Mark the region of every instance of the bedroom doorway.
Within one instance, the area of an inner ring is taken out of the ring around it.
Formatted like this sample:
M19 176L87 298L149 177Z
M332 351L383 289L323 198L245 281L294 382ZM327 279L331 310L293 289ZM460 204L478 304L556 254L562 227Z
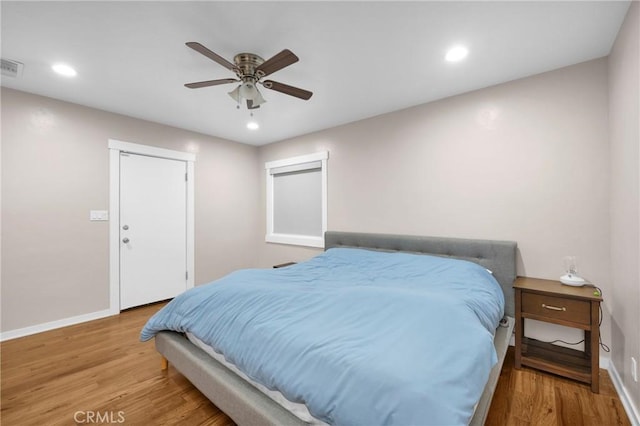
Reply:
M111 152L111 200L110 204L111 310L115 313L125 309L172 298L193 286L193 162L196 158L191 154L117 141L108 141Z

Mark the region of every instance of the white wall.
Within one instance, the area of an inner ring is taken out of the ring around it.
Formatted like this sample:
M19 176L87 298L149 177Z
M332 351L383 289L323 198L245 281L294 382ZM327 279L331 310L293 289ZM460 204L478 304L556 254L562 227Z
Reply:
M578 255L580 272L605 290L605 312L609 312L610 270L609 239L609 149L607 129L607 59L600 59L569 67L269 145L260 148L260 162L265 162L328 149L329 202L328 229L336 230L515 240L521 253L517 273L528 276L556 279L563 273L563 256ZM316 254L315 250L262 242L258 256L261 266L304 259ZM578 330L560 330L560 337L552 330L531 328L532 335L580 340L582 336ZM604 341L610 341L608 314L602 329ZM262 222L264 232L265 212L262 200Z
M631 356L640 363L640 94L640 3L632 2L609 58L609 119L611 154L611 250L613 296L611 300L612 317L612 361L635 408L640 416L640 383L633 381L631 373Z
M255 240L258 228L257 216L259 199L257 149L249 146L14 90L2 88L2 235L1 330L5 332L109 309L109 239L108 222L89 222L89 210L108 210L109 190L109 161L108 138L195 153L196 284L210 281L238 268L254 266L257 254Z

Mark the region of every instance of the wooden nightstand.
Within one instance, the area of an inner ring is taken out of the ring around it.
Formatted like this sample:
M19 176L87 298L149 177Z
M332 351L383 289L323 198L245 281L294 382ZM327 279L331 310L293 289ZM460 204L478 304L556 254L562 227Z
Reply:
M574 287L563 285L558 281L522 277L518 277L514 283L515 295L516 332L515 339L515 367L519 369L523 365L535 368L590 384L592 392L599 393L599 310L602 297L594 294L594 287ZM585 339L584 352L534 340L524 336L524 318L562 325L584 330Z

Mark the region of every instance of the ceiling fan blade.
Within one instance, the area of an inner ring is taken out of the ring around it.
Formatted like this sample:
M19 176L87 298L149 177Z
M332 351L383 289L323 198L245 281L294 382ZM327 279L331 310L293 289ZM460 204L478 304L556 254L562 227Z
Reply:
M185 87L193 89L198 88L213 86L223 84L231 83L239 81L240 80L228 78L226 79L221 79L204 81L185 84Z
M310 99L313 94L312 92L306 90L291 86L281 83L270 80L267 80L262 83L265 88L273 90L292 96L305 100Z
M299 59L294 53L287 49L285 49L260 65L256 69L256 73L260 78L271 74L294 63L298 61Z
M235 65L225 59L217 54L213 52L201 44L197 42L187 42L186 45L191 48L221 65L230 70L235 71Z

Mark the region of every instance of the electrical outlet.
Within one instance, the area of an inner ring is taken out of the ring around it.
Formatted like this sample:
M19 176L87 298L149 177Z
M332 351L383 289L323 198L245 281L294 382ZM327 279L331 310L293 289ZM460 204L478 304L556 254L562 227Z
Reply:
M631 373L634 381L637 382L638 382L638 367L636 359L633 357L631 357Z

